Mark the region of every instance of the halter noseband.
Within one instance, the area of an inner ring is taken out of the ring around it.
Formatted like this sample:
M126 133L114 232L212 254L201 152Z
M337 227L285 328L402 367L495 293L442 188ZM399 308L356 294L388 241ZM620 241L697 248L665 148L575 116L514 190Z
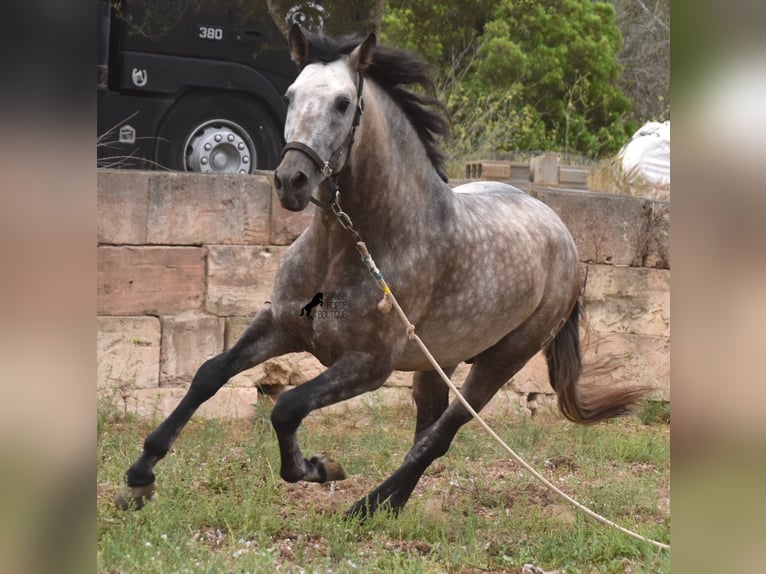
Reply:
M331 155L327 160L323 160L311 147L301 142L295 141L286 143L282 151L282 159L287 151L292 150L299 151L308 157L318 167L324 178L332 181L336 195L338 187L335 178L339 172L339 161L344 152L350 155L354 140L356 130L360 123L364 108L363 92L364 80L363 75L359 71L357 86L357 104L351 129L342 143ZM324 202L312 196L308 199L317 206L327 209L331 208L333 204Z

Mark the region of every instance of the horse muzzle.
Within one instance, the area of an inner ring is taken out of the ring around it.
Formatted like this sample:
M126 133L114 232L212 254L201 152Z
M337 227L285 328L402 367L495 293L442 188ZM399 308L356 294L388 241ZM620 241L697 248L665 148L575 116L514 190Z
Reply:
M293 150L286 150L280 163L274 173L274 186L282 206L291 211L302 211L308 205L311 194L324 178L322 174L310 159L304 155Z

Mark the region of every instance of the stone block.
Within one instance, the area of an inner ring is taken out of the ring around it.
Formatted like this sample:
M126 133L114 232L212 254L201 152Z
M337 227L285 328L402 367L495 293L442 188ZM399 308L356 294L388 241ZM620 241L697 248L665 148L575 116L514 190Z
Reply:
M506 161L484 160L478 160L466 164L465 175L466 179L475 179L501 181L506 181L510 179L511 171L511 167L510 163Z
M256 386L298 386L314 378L327 369L310 353L303 352L301 353L291 353L270 359L261 365L260 376L257 371L253 373L252 377Z
M395 370L385 382L385 386L390 387L397 387L406 388L411 390L413 381L414 372L410 371L403 371ZM471 366L462 362L450 378L458 388L461 387L469 371Z
M653 396L667 400L670 396L670 337L645 335L590 332L586 334L581 330L581 338L583 362L583 373L580 384L588 385L592 383L626 385L646 385L654 388ZM550 385L545 357L541 350L512 379L505 388L524 396L529 393L555 396L555 392Z
M98 169L97 174L97 241L102 244L143 244L146 240L149 172L105 169Z
M313 204L309 204L302 212L292 212L282 207L275 192L273 192L271 203L271 224L270 243L273 245L289 245L308 227L313 219L316 208Z
M652 396L665 400L670 400L670 337L632 334L610 333L602 333L591 331L583 342L583 384L596 383L614 385L644 385L653 388Z
M308 353L291 353L270 359L237 375L230 380L229 385L251 387L256 385L291 386L299 385L316 376L325 369L318 360ZM252 320L248 317L226 317L225 348L231 348L249 325Z
M513 183L520 182L528 183L531 181L530 176L530 162L510 162L510 174L509 178Z
M403 387L411 389L412 385L413 376L413 372L405 371L395 371L389 376L384 385L391 387Z
M583 307L590 327L601 332L642 334L647 335L668 336L670 328L670 271L658 269L618 267L603 265L588 265L583 303Z
M567 187L576 187L587 188L588 183L589 171L587 167L564 166L560 166L559 171L559 185Z
M263 246L235 246L217 245L208 247L207 286L206 308L208 312L224 316L236 315L243 316L255 314L270 297L274 280L284 248Z
M652 207L649 201L644 199L603 193L535 189L531 192L554 210L568 227L576 243L581 261L617 265L640 266L643 261Z
M160 386L188 386L197 370L204 361L222 352L224 345L224 319L214 316L201 314L197 312L188 312L178 315L161 317L162 333Z
M413 422L415 414L410 390L402 387L385 387L366 393L345 401L328 406L315 412L317 416L329 415L340 416L348 415L357 416L368 416L372 412L382 407L411 407L413 411Z
M224 346L225 350L231 348L236 342L252 321L252 317L244 316L230 316L225 319Z
M529 393L553 393L555 392L551 386L549 380L547 364L543 352L540 351L513 377L507 387L516 392L525 395Z
M646 267L666 269L670 269L670 202L652 201L651 204L652 209L646 249L643 264Z
M155 389L140 389L135 391L123 400L116 402L114 406L127 414L132 414L142 418L157 421L164 420L175 408L187 392L182 388L157 388ZM258 400L258 391L254 389L223 387L210 399L203 404L194 416L204 418L226 419L247 418L255 415L255 406Z
M99 315L168 315L198 309L202 306L205 290L205 249L188 247L104 247L97 249L97 310Z
M215 176L204 174L174 173L154 173L149 179L149 197L147 223L147 243L172 245L231 244L269 244L272 182L265 174L247 175L223 174Z
M233 316L225 318L224 343L224 349L228 349L233 346L250 323L252 319L251 317ZM239 374L231 378L226 386L239 387L253 387L255 381L261 379L263 375L262 365L258 365Z
M102 389L114 389L122 394L133 389L157 387L159 374L161 333L159 320L154 317L97 317L97 388Z
M558 185L559 165L560 161L558 156L547 154L534 157L530 162L530 173L531 181L538 185Z

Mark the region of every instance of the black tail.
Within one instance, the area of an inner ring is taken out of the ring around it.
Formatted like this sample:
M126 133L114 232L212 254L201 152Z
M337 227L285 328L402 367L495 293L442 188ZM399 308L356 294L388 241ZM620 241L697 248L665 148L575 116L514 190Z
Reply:
M559 408L565 417L574 422L584 424L592 424L609 418L626 414L645 396L649 389L645 387L609 387L601 385L582 389L578 384L582 370L582 361L580 347L579 320L582 310L578 300L565 324L545 350L551 386L557 393Z

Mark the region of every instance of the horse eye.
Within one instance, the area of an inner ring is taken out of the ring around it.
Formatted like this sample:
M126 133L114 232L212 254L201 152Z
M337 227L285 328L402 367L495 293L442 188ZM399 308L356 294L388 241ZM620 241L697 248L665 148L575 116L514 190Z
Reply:
M338 112L342 114L347 111L351 103L350 99L346 97L342 97L337 100L335 105Z

